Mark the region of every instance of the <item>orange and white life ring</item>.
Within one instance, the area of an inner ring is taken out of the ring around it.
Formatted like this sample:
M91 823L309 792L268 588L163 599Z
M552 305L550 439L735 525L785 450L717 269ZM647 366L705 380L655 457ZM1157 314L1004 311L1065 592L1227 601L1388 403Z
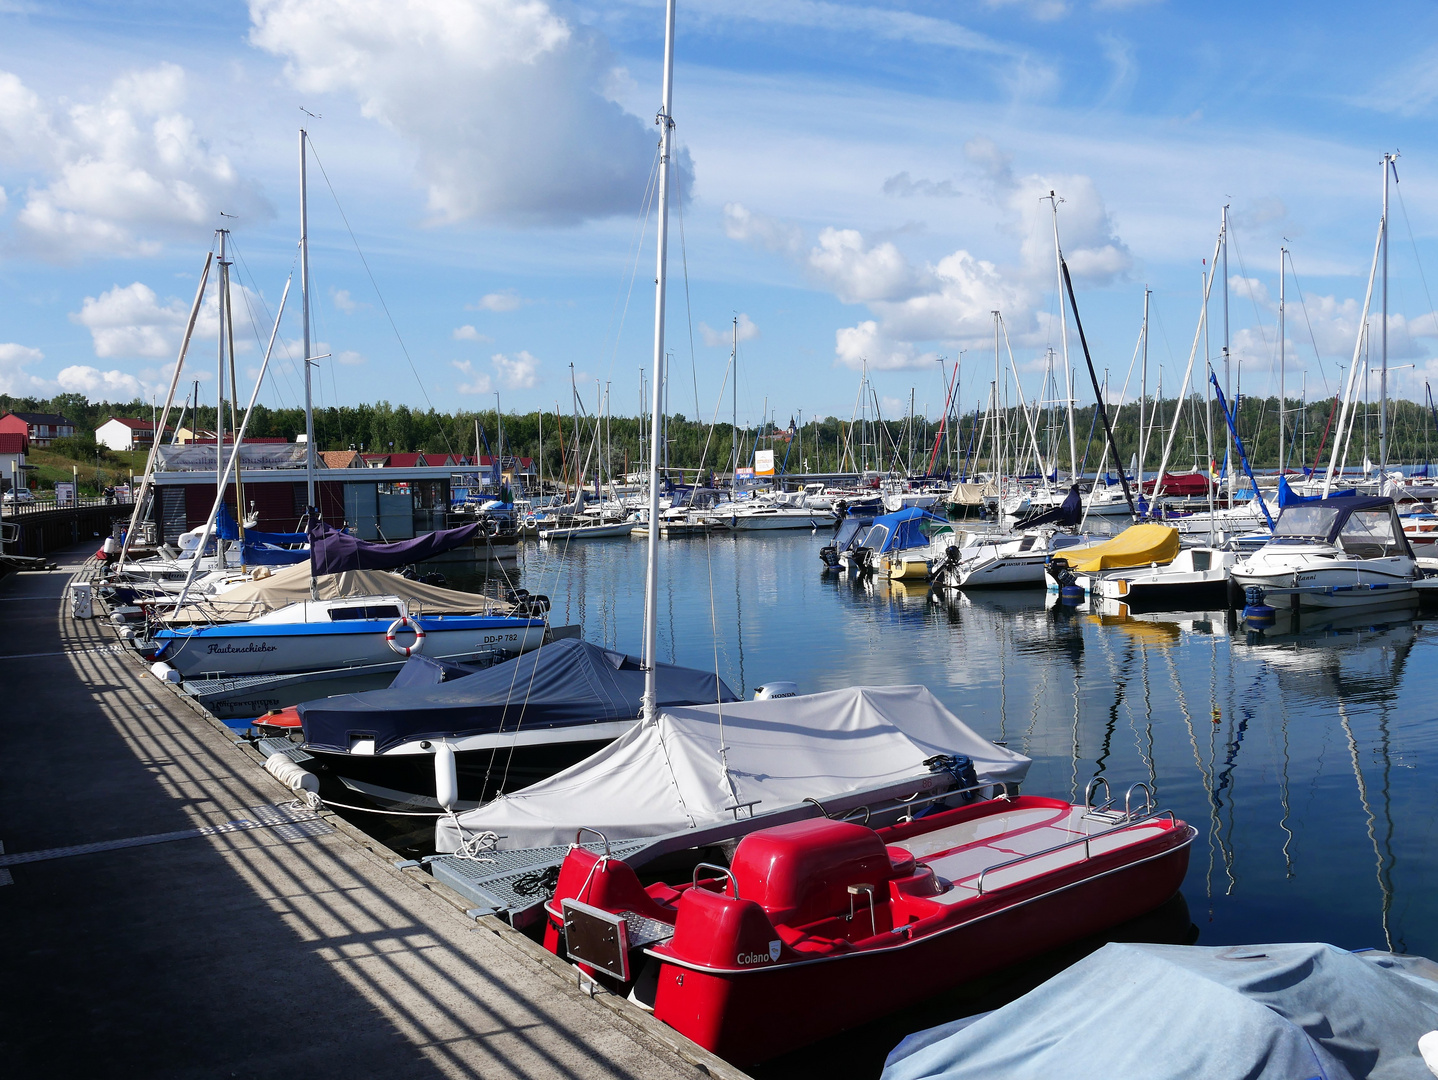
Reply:
M396 653L407 658L413 654L421 652L426 633L416 619L412 619L408 614L403 614L389 626L385 636L387 644ZM404 628L410 629L415 638L414 642L408 646L401 645L396 642L396 636Z

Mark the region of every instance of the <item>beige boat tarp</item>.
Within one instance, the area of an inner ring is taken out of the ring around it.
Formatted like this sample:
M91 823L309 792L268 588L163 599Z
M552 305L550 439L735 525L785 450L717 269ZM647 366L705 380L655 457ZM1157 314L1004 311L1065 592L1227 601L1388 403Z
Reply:
M1156 523L1145 523L1131 526L1116 536L1100 544L1056 551L1055 558L1063 558L1073 570L1079 573L1093 573L1105 570L1139 567L1154 564L1164 565L1173 561L1180 549L1180 537L1178 528Z
M977 506L982 504L985 498L993 498L999 495L998 485L991 480L983 484L975 483L956 483L947 500L950 505L959 506Z
M388 571L358 570L315 578L317 600L367 596L398 596L405 599L417 613L480 613L504 615L513 610L513 605L493 598L410 580ZM311 599L310 582L310 563L306 561L274 571L269 576L248 581L220 594L202 597L187 605L184 611L166 616L165 621L173 625L185 624L247 621L290 604Z

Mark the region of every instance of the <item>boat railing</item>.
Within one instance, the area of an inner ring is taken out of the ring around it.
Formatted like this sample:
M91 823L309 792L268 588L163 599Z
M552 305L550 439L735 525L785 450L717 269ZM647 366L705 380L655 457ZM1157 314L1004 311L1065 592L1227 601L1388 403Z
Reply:
M1135 790L1142 788L1144 795L1144 802L1141 812L1146 816L1153 812L1153 796L1149 785L1143 782L1137 782L1128 789L1125 796L1125 820L1131 820L1135 814L1131 807L1132 798Z
M580 846L580 838L586 831L598 837L603 842L605 851L605 858L611 857L611 848L610 843L605 834L597 829L585 826L581 826L576 830L575 839L572 845L576 848Z
M691 882L691 888L699 888L699 870L707 870L714 871L726 878L736 900L741 899L736 879L729 868L702 862L695 865Z
M985 878L988 873L1004 869L1075 847L1082 846L1084 850L1084 862L1092 859L1091 842L1095 839L1099 839L1132 829L1152 821L1167 818L1172 829L1177 827L1177 819L1173 810L1165 810L1133 820L1125 820L1112 828L1100 831L1035 852L1027 854L986 867L980 872L975 887L979 896L984 895Z
M1100 774L1093 777L1085 788L1084 805L1086 813L1096 810L1106 810L1113 802L1110 785L1106 776ZM1094 792L1101 783L1107 797L1104 803L1096 804L1094 797Z

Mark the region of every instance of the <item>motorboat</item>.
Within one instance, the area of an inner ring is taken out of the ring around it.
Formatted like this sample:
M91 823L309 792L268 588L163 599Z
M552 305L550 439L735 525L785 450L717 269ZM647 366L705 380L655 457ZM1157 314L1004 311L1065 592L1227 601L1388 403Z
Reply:
M435 746L443 743L454 754L460 799L477 800L531 784L585 759L634 727L640 712L645 670L638 658L574 639L563 639L477 672L463 671L455 679L419 678L441 668L427 657L412 657L406 665L416 667L416 675L406 680L404 671L389 688L320 698L291 709L304 734L303 749L339 777L429 797L436 795ZM663 708L737 701L735 694L714 673L660 663L657 675L658 704Z
M564 858L553 898L546 904L545 947L648 1009L679 1032L740 1067L761 1062L1151 911L1175 895L1187 870L1194 827L1152 807L1143 784L1133 786L1123 808L1092 801L1099 780L1080 805L1045 797L999 795L878 828L820 816L754 832L740 840L727 867L700 863L685 882L644 885L623 859L575 845Z
M951 549L944 559L934 566L933 577L936 585L949 588L1043 588L1045 566L1050 554L1047 534L1037 531L1029 531L1017 536L976 537L975 542Z
M895 568L906 567L902 576L916 575L913 564L920 560L924 563L921 577L928 577L928 555L931 533L950 526L946 520L920 508L915 507L875 517L854 545L838 553L839 567L861 573L881 573L891 577Z
M787 529L806 529L813 530L833 523L834 519L832 511L799 506L779 505L757 501L754 505L728 504L728 523L735 531L765 531Z
M1093 575L1077 575L1075 583L1097 598L1124 601L1134 608L1168 606L1168 610L1205 610L1226 604L1231 571L1239 556L1236 551L1206 546L1183 547L1170 563L1126 569Z
M1180 548L1180 536L1177 528L1163 523L1143 522L1129 527L1110 539L1097 544L1072 548L1051 556L1046 566L1050 590L1056 590L1077 584L1086 589L1088 585L1078 579L1091 579L1104 573L1146 566L1166 565L1178 555Z
M1392 497L1343 496L1294 503L1282 508L1270 540L1255 552L1233 565L1232 581L1242 589L1294 590L1289 594L1300 608L1356 607L1405 602L1410 596L1419 573L1417 563Z

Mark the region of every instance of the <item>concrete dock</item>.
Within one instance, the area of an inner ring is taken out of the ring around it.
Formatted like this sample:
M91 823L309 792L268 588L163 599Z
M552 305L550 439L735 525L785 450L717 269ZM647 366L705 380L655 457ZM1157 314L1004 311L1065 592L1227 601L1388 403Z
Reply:
M101 620L72 619L64 590L94 546L57 558L63 569L0 580L0 1014L0 1068L6 1076L301 1077L743 1078L741 1074L619 998L580 991L572 970L504 923L464 915L465 902L421 871L395 869L395 855L331 814L289 825L280 811L292 795L263 771L254 752L155 680Z

